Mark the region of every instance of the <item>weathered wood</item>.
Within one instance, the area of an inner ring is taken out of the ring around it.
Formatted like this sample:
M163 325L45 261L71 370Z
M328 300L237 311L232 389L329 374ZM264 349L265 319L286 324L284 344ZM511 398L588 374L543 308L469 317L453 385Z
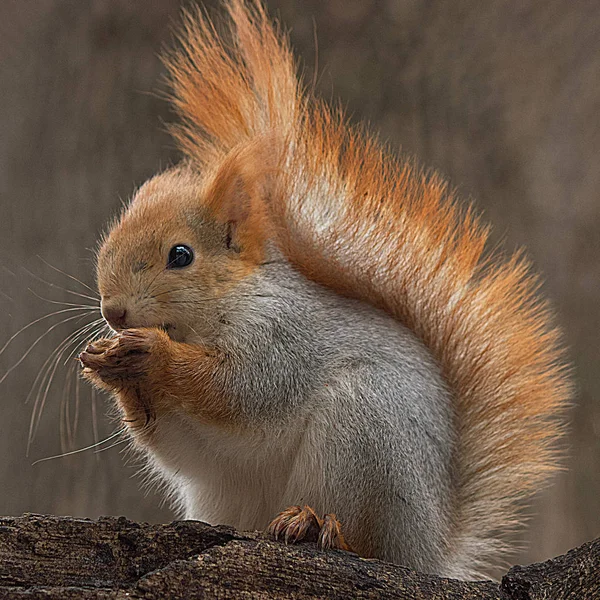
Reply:
M500 584L491 581L463 582L439 578L375 560L366 560L352 554L338 551L320 552L314 544L286 546L258 533L240 533L228 527L214 527L198 522L186 521L163 525L138 524L123 518L103 518L96 521L25 514L18 518L0 518L0 599L144 599L257 598L334 599L363 598L421 600L490 600L587 599L600 598L600 539L586 544L550 561L510 570Z
M138 524L123 518L104 518L94 521L83 519L61 518L26 515L19 518L0 519L0 586L46 586L125 587L134 583L142 576L177 560L201 553L215 544L224 544L233 538L233 530L223 527L211 527L200 522L188 521L176 522L170 525L156 525Z
M517 600L534 600L551 599L590 600L600 597L600 538L599 538L570 551L566 554L545 562L526 566L515 566L505 575L502 581L502 590L508 597Z

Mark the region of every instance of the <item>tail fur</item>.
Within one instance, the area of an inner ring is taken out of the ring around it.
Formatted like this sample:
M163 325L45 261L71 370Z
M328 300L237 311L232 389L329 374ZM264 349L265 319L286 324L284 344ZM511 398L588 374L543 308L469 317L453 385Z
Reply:
M570 393L557 331L551 324L547 306L537 296L537 281L522 256L485 255L488 229L470 209L460 205L440 177L424 172L412 163L395 158L365 132L349 126L341 115L301 88L286 36L270 23L259 1L228 0L229 28L223 39L201 13L187 17L182 43L183 51L168 59L176 106L183 120L175 133L188 157L202 167L213 166L234 150L278 136L278 168L265 193L267 228L293 264L312 279L340 293L362 299L384 309L414 331L435 355L455 396L456 429L458 436L452 525L448 548L447 575L479 576L504 548L501 536L518 524L518 503L536 490L556 465L554 442L561 432L560 415Z

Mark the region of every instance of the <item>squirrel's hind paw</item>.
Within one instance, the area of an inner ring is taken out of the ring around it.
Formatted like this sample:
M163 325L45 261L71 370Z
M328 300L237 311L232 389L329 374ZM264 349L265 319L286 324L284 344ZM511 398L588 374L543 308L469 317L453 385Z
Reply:
M304 507L293 506L280 513L271 523L268 528L268 532L278 540L283 540L286 544L307 541L316 542L321 549L339 549L351 551L350 547L345 541L341 530L341 526L334 514L326 514L323 519L319 518L313 509L305 505Z

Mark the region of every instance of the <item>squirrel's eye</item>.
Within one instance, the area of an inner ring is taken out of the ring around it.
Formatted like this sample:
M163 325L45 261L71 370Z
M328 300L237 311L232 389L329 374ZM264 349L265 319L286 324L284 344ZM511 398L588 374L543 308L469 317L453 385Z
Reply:
M168 269L185 267L191 264L194 258L193 250L189 246L182 244L174 245L169 252L167 266Z

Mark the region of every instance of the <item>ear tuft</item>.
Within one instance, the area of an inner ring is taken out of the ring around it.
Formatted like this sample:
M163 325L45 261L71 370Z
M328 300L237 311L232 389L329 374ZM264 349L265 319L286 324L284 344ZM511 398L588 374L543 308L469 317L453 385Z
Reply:
M247 257L262 260L266 242L269 236L269 228L265 213L265 201L270 193L270 186L275 168L273 164L273 152L269 153L265 148L272 146L264 141L260 144L256 142L234 150L228 154L215 171L206 191L206 206L214 215L216 219L228 226L227 244Z

